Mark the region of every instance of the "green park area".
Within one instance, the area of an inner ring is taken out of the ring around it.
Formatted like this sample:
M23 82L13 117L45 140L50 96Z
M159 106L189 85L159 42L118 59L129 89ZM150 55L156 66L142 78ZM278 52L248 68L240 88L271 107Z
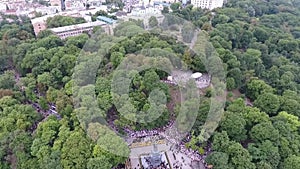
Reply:
M176 161L170 149L171 144L175 144L179 159L186 159L185 163L195 160L214 169L300 169L300 39L300 3L296 0L253 1L249 0L228 0L224 7L208 11L188 5L184 7L179 4L172 5L172 11L164 11L164 18L159 21L153 16L147 21L135 19L125 22L119 22L113 29L114 35L108 35L96 27L91 34L84 33L77 36L61 39L50 31L42 31L36 38L29 18L1 14L0 33L0 169L99 169L124 168L133 151L142 147L148 147L149 153L152 148L150 142L129 143L130 139L144 139L150 135L159 135L163 137L161 151L167 153L170 163ZM200 72L207 79L199 79L199 83L211 83L200 89L189 83L181 86L180 82L169 83L168 78L172 73L173 68L181 71ZM47 21L49 27L62 26L84 22L81 18L56 17ZM172 132L175 125L181 131Z

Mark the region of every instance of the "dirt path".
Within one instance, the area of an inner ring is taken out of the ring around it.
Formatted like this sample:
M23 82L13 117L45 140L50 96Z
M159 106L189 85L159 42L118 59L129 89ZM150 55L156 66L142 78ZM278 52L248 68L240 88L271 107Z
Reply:
M35 122L30 128L29 130L32 132L34 132L36 129L39 123L43 122L43 121L47 120L47 119L50 115L54 115L55 116L60 120L62 118L58 112L57 113L55 104L51 103L48 103L48 107L50 107L46 110L43 110L39 104L39 103L34 102L30 100L27 100L26 103L27 104L32 106L36 111L37 112L43 116L42 120L40 121ZM14 71L14 75L16 84L22 92L24 92L26 87L23 85L20 79L21 79L21 76L19 72L14 68L13 71ZM38 97L39 93L36 93L37 97Z

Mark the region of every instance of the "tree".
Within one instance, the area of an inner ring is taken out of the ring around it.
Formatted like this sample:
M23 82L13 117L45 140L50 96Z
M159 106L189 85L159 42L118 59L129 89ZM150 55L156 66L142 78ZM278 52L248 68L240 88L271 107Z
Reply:
M245 119L247 124L247 128L252 128L254 125L265 122L269 122L270 120L269 116L264 112L262 112L257 108L248 107L247 106L246 111L243 115L244 119Z
M58 36L54 35L51 35L45 38L41 39L40 39L35 43L37 44L35 44L37 48L41 47L42 48L49 49L57 47L62 46L64 45L62 39L61 40ZM55 49L54 51L56 51ZM48 59L50 59L49 57Z
M298 48L298 44L295 40L289 39L280 39L278 43L278 50L279 52L283 52L284 51L289 52L293 51Z
M0 99L6 96L12 96L13 95L13 91L12 90L4 89L0 89Z
M202 26L201 29L207 31L211 31L212 29L212 27L210 23L209 22L205 22Z
M139 26L134 22L130 21L132 22L124 22L117 25L114 29L114 35L119 36L125 36L130 37L139 33L145 33L145 30ZM123 45L124 47L126 46L124 45Z
M149 92L156 88L159 82L159 77L155 71L153 70L149 70L148 72L147 70L144 76L144 80L143 83L145 87L145 89Z
M246 122L241 116L235 113L229 112L225 112L224 117L221 122L220 126L221 130L222 130L227 132L229 137L234 140L237 141L241 141L247 138L246 133L247 132L245 128Z
M86 167L88 160L91 156L91 152L90 147L88 139L86 139L82 133L78 131L74 131L67 139L64 143L61 152L61 163L64 169L65 168L70 168L79 169L86 168Z
M45 157L44 161L40 166L41 168L50 169L62 169L60 156L61 154L61 152L57 150L53 150L55 151L52 151L50 155Z
M228 147L233 143L230 140L226 131L222 131L221 133L219 132L215 133L213 137L212 148L215 151L222 152L226 152L228 151Z
M258 40L257 41L264 43L269 37L269 35L268 31L262 28L258 27L256 27L253 33L254 37Z
M239 39L239 48L247 49L249 45L253 38L253 35L251 31L245 30L244 30L240 38Z
M263 122L265 123L260 123L256 125L252 128L250 132L250 136L254 141L258 142L262 142L266 140L271 140L269 141L276 142L279 138L279 131L275 129L271 122Z
M158 21L156 17L155 16L151 16L149 19L149 26L152 28L158 26Z
M272 169L272 167L268 162L260 161L262 162L258 162L256 166L258 167L256 168L263 169Z
M0 89L13 89L15 84L15 82L14 73L11 71L5 71L4 74L0 75Z
M42 110L48 110L49 107L48 106L47 100L43 97L39 99L39 105L41 106Z
M234 68L228 71L228 75L226 76L231 77L233 78L236 85L236 87L240 87L242 85L242 81L244 78L242 73L240 69L238 68Z
M67 76L71 76L73 72L73 68L75 67L76 63L76 61L77 57L71 54L66 54L62 56L60 56L59 64L58 62L57 64L57 68L54 68L58 71L56 72L60 72L61 76ZM62 80L62 77L60 79L58 75L57 77L56 75L58 84L60 84ZM83 45L84 42L79 42ZM53 72L53 71L54 70L50 71Z
M32 155L36 155L40 148L41 147L46 145L50 145L53 143L57 136L60 125L56 118L51 116L49 119L40 125L38 127L36 131L36 137L31 147Z
M279 98L278 96L271 93L264 93L260 95L259 95L257 99L255 100L254 105L255 106L259 108L261 110L265 112L270 115L276 115L278 110L279 110L280 104Z
M289 125L288 126L291 131L297 131L299 129L300 125L299 117L295 116L284 111L281 112L276 116L271 119L275 122L277 121L281 121L284 122L285 125Z
M144 24L144 20L140 19L136 19L138 20L130 18L129 17L129 21L134 23L138 26L142 28L145 28Z
M232 90L236 88L236 86L234 78L230 77L231 78L227 78L226 82L226 86L228 90Z
M44 72L43 74L39 75L38 74L37 81L37 82L45 86L50 86L52 84L53 80L53 78L49 72Z
M112 97L111 93L109 92L103 92L99 93L97 97L98 103L101 109L105 111L106 112L111 108L113 104Z
M238 58L241 64L241 67L245 70L255 70L255 73L258 75L260 75L264 69L264 66L261 59L261 51L254 49L252 49L248 48L246 52L242 54L242 56Z
M208 155L208 156L205 160L207 164L212 165L214 169L229 169L228 163L229 159L228 154L220 152L212 152L212 153Z
M100 10L96 12L95 15L96 16L107 16L109 14L103 10Z
M262 80L255 79L251 79L246 85L246 97L247 95L250 99L255 100L259 97L258 96L264 93L271 93L275 90L272 87L267 84Z
M178 10L180 10L178 9L182 6L181 5L180 3L172 3L170 6L170 7L174 13L175 12Z
M163 13L169 13L169 7L164 6L162 12Z
M53 33L51 30L45 29L47 30L40 31L38 35L37 34L37 38L41 39L47 37L54 34Z
M110 61L111 60L113 66L116 67L122 62L124 55L122 53L118 52L113 52L111 55Z
M80 34L82 35L68 37L66 42L65 45L68 46L74 45L75 46L81 49L83 48L85 44L88 40L89 36L86 34Z
M233 168L246 169L255 169L255 165L251 162L252 159L248 151L242 147L242 145L238 143L234 143L228 147L229 163Z
M278 147L274 146L273 143L268 140L266 141L265 141L260 144L250 144L248 148L249 151L252 156L254 161L259 161L268 162L272 168L277 168L280 161L280 156Z
M47 28L52 28L65 26L72 25L76 24L85 23L85 22L84 18L75 18L68 16L64 16L58 15L53 17L47 18L46 22Z
M287 98L283 96L280 100L281 100L281 104L280 111L285 111L297 116L300 117L300 106L297 100Z
M42 48L38 48L29 53L29 52L26 54L22 62L22 68L29 69L30 69L36 68L35 72L32 73L36 75L42 73L43 69L42 71L39 67L42 61L47 61L46 59L51 56L50 55L46 48L40 47Z
M215 16L214 16L212 20L212 24L214 27L218 24L223 24L227 23L230 19L229 17L223 14L219 14Z
M227 107L227 111L230 112L232 112L239 115L240 114L245 112L246 107L245 102L242 98L239 98L235 100Z
M282 168L287 169L293 169L300 168L300 158L299 156L291 155L291 156L285 159L283 164Z
M88 161L87 165L87 169L105 169L112 168L113 166L109 161L109 160L104 157L98 157L96 158L90 158Z
M129 155L129 150L126 143L123 140L123 139L118 136L112 131L107 127L98 123L90 123L87 132L90 138L98 144L94 147L94 153L93 151L94 158L105 155L109 160L112 165L114 166L121 163L125 162Z

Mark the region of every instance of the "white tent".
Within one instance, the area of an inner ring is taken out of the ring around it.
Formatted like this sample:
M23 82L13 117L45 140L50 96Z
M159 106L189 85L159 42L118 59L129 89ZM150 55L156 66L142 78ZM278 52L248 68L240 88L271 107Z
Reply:
M202 75L202 73L198 72L194 73L191 75L191 79L192 78L196 79L201 77Z
M172 76L168 76L167 78L168 79L166 80L173 81L173 77Z

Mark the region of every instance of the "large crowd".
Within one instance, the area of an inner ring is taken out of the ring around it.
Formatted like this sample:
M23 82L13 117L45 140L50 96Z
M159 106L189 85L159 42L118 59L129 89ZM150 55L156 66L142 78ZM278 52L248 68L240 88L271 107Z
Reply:
M128 128L126 128L122 129L126 132L129 137L134 138L141 138L155 136L161 135L161 133L162 133L169 128L174 124L174 121L169 121L168 124L161 128L154 129L152 130L148 130L134 131Z
M164 161L161 162L159 166L155 166L155 167L151 164L151 160L149 159L152 157L149 157L145 158L146 162L148 165L149 166L143 169L170 169L170 167L168 163Z
M131 146L132 148L135 147L149 146L153 143L151 143L151 139L154 137L158 138L161 142L161 139L166 139L168 144L175 145L170 148L171 149L169 150L176 154L179 152L186 155L187 157L191 158L191 161L196 161L200 162L205 165L206 169L207 168L207 164L205 163L205 159L209 152L211 152L210 146L208 146L203 155L201 154L197 151L190 149L185 146L185 142L186 142L191 138L188 135L184 141L181 139L184 138L182 134L177 131L174 127L174 121L167 123L169 124L160 129L151 130L133 131L129 130L131 129L124 129L132 139L138 140L138 144L133 143ZM179 168L178 169L182 167L182 164L181 166L178 160L177 163L172 165L176 168L177 167Z

